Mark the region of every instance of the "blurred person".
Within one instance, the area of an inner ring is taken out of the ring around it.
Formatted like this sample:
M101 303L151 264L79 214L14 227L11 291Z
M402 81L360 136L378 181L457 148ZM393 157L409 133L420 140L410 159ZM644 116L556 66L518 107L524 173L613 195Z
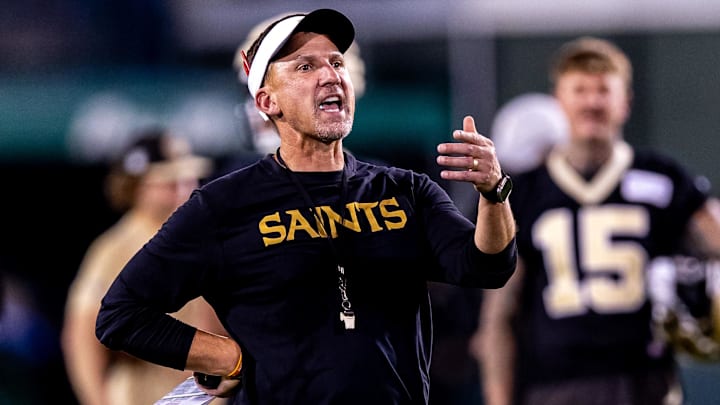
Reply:
M632 69L629 59L616 45L601 38L581 37L562 46L556 53L550 72L554 95L568 118L570 132L568 141L553 147L543 165L516 176L512 207L518 224L518 270L504 288L484 293L479 329L473 345L481 366L486 405L531 404L620 404L665 405L682 403L683 397L673 350L669 345L656 350L646 272L653 257L676 254L686 244L694 245L706 257L717 258L720 251L720 212L717 199L711 196L708 179L692 175L673 159L655 152L631 147L623 139L623 128L629 116L632 93Z
M155 127L142 130L132 138L133 142L112 165L106 179L106 192L110 204L122 214L120 219L91 243L69 290L61 341L68 376L79 403L83 405L134 404L152 404L190 374L160 366L126 355L111 352L99 342L95 335L95 323L103 295L122 268L137 250L148 241L180 204L184 202L198 185L198 181L209 173L211 166L209 160L192 154L189 143L164 129ZM224 330L209 305L201 299L191 301L175 314L178 319L220 333Z
M490 140L476 132L472 117L465 117L462 130L453 131L454 141L437 145L444 180L471 182L478 191L478 213L475 224L462 215L444 190L426 174L364 162L343 151L343 139L352 132L356 95L342 56L354 39L354 26L345 15L327 8L278 20L262 32L247 52L248 88L262 117L272 121L281 140L279 149L255 163L201 186L122 270L106 294L97 320L96 334L106 346L171 368L190 370L204 375L223 376L218 385L204 385L204 377L196 380L209 395L233 397L232 404L427 404L433 327L427 285L429 280L478 288L502 287L515 270L514 222L507 198L513 184L500 168ZM211 303L230 335L230 339L178 321L168 314L199 295Z

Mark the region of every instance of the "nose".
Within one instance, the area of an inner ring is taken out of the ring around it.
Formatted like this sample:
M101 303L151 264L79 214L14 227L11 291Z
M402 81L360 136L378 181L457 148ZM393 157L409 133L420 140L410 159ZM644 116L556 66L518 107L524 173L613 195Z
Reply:
M588 95L585 101L588 106L594 107L598 107L603 102L604 98L601 93L596 92L595 92L588 94Z
M587 106L595 108L600 108L604 106L607 102L609 97L608 92L602 89L593 89L586 92L584 101Z
M330 63L325 63L320 69L320 85L332 85L339 84L342 80L340 74L334 66Z

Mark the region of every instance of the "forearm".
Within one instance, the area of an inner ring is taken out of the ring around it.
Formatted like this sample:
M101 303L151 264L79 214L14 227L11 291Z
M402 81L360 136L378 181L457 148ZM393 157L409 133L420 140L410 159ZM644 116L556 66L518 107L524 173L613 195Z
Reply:
M514 218L511 210L509 201L502 203L494 204L480 197L478 204L478 209L474 239L476 247L481 251L488 254L497 253L501 251L505 248L515 235L516 230Z
M484 396L485 404L490 405L510 405L512 402L512 392L514 381L514 374L515 350L512 337L508 332L498 329L488 330L482 331L482 352L481 361L482 387Z
M84 314L68 315L62 332L61 341L68 378L81 405L100 405L108 403L105 392L105 378L110 358L108 350L99 343L92 332L93 328L92 316L87 320L83 318Z
M201 330L197 330L192 342L188 355L186 363L186 369L212 375L226 376L235 371L238 365L242 363L242 353L238 344L230 338L218 335Z
M518 263L518 270L505 287L495 290L487 290L484 294L480 312L479 327L475 338L476 342L476 357L480 360L483 393L486 405L509 405L513 403L514 382L516 358L517 354L516 342L512 326L512 321L518 308L519 293L524 273L521 259Z

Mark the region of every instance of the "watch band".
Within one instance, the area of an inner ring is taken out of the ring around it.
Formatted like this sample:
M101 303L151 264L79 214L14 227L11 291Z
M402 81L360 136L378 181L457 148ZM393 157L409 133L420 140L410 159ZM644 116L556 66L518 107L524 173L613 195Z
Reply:
M504 203L507 199L509 195L512 190L513 185L511 177L506 173L502 170L502 175L500 179L496 185L489 191L484 192L479 190L475 187L481 194L485 199L493 203Z

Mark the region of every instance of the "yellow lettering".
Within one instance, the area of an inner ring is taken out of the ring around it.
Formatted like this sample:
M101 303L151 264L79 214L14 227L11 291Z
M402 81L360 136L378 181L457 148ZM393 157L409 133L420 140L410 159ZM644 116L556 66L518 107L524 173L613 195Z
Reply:
M391 230L396 229L402 229L406 225L407 219L406 213L402 209L394 210L388 210L388 207L394 206L395 207L399 207L399 203L397 201L393 196L393 198L380 201L380 211L382 216L385 220L384 222L387 229ZM396 220L389 220L393 218Z
M346 203L346 208L350 215L351 219L349 220L344 218L330 207L326 206L317 207L318 213L318 217L322 218L321 212L322 214L324 212L329 221L330 233L333 238L337 238L337 228L336 224L340 224L347 229L357 232L361 231L357 216L357 212L355 203ZM317 226L322 232L324 221Z
M297 208L296 210L289 210L285 212L290 215L290 222L287 240L295 240L295 233L298 231L304 231L309 234L311 238L315 238L320 237L320 234L312 228L310 224Z
M259 230L262 235L277 234L277 237L264 236L263 240L265 247L272 245L282 243L286 236L286 229L280 222L280 214L276 212L262 218L259 224ZM277 225L271 225L271 223L277 223Z
M400 207L395 197L377 202L350 202L345 205L349 218L344 217L337 213L329 206L319 206L314 208L314 229L312 220L302 214L300 210L296 209L285 211L289 218L282 219L279 211L268 215L261 219L258 225L265 247L295 240L298 232L304 232L311 238L326 237L329 231L332 238L338 238L338 223L345 228L360 233L362 229L358 216L358 212L362 212L368 223L370 232L378 232L385 229L391 230L404 228L407 222L407 215ZM379 212L382 219L382 224L374 209L379 206ZM309 215L312 211L307 211Z
M378 206L378 202L373 202L371 203L356 203L357 208L364 213L370 225L371 231L374 232L380 231L383 229L378 222L371 208Z
M346 204L346 208L351 218L350 220L344 219L342 225L347 229L349 229L359 233L361 230L357 215L357 203L350 203Z

